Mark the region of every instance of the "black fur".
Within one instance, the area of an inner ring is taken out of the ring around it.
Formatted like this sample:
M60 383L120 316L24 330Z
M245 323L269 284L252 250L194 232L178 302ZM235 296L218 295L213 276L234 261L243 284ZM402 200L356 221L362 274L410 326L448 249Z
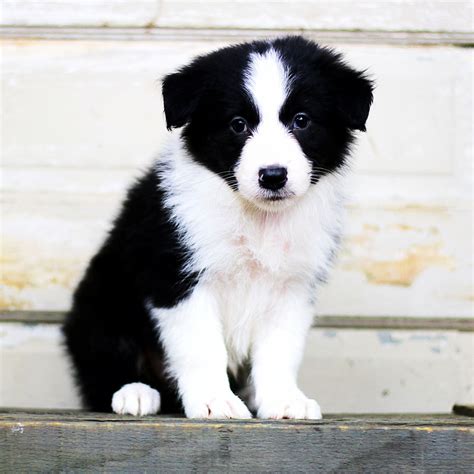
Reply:
M66 342L76 370L77 380L85 406L95 411L111 411L111 395L128 382L144 382L156 388L161 392L164 412L178 412L180 408L173 386L164 376L163 351L146 310L146 301L161 307L173 307L193 286L196 279L181 272L186 252L179 241L174 226L162 204L163 194L158 185L158 178L155 170L150 170L129 192L120 215L116 220L109 236L100 250L90 263L85 275L74 294L73 305L64 327Z
M63 329L66 345L75 368L76 378L85 407L99 411L110 411L112 395L126 383L143 382L158 390L162 398L162 412L170 413L182 410L173 382L165 375L165 354L146 308L148 302L157 307L173 307L192 289L199 276L184 274L183 269L189 250L183 247L169 213L162 203L164 198L157 173L154 167L130 189L123 208L103 246L92 260L74 295L73 304ZM364 76L345 65L338 54L299 37L289 37L276 40L271 43L262 41L229 47L199 58L179 71L166 77L162 83L167 128L185 127L183 136L187 147L194 159L225 179L234 187L233 168L248 137L234 134L228 126L234 116L244 116L249 125L249 135L259 122L258 111L243 87L244 73L251 51L265 52L271 45L281 54L293 79L292 91L280 114L281 121L289 127L296 112L306 112L311 119L308 129L292 131L313 164L315 178L342 165L352 139L352 130L364 130L369 108L372 101L372 84Z

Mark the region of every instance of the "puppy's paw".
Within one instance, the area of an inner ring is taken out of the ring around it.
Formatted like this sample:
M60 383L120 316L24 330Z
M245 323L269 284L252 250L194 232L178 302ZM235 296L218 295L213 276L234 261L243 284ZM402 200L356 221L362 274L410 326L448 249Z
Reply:
M248 419L253 417L244 403L235 395L231 392L226 394L203 398L189 399L184 402L184 407L185 413L188 418L228 419Z
M143 383L131 383L125 385L112 396L112 408L115 413L122 414L129 414L137 416L143 416L157 413L159 411L161 402L160 395L158 391Z
M295 398L265 400L259 407L257 411L257 417L265 419L307 419L316 420L322 418L321 409L316 401L303 396Z

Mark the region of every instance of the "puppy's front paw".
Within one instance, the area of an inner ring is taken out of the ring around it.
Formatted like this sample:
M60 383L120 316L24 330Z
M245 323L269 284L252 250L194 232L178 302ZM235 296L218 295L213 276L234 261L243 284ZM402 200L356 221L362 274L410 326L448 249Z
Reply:
M183 402L185 413L188 418L192 418L227 419L231 418L236 419L248 419L253 417L250 412L243 402L235 395L231 392L226 394L193 399L189 398Z
M159 411L161 402L160 395L158 391L143 383L131 383L125 385L112 396L112 408L115 413L122 414L129 414L137 416L143 416L157 413Z
M302 397L282 399L268 399L262 402L257 411L258 418L271 419L309 419L316 420L322 418L320 407L316 401L302 396Z

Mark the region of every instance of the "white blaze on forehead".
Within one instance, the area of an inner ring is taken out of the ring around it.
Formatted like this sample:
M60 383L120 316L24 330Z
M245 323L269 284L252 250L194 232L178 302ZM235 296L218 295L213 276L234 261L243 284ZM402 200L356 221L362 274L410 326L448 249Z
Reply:
M279 55L273 48L262 54L258 53L252 53L250 63L245 74L245 87L250 94L259 112L261 121L273 118L278 117L279 112L287 97L289 85L289 79L287 71Z
M288 70L279 54L273 48L262 54L256 53L251 54L249 65L245 73L245 86L259 113L259 123L249 136L243 148L235 170L239 193L248 200L255 203L263 209L274 209L273 203L267 206L266 201L268 192L259 185L259 170L269 166L276 166L286 168L287 172L287 180L284 189L288 196L295 197L302 196L309 189L310 183L311 166L299 143L291 132L281 121L279 117L280 111L287 98L289 89L291 85L291 77Z

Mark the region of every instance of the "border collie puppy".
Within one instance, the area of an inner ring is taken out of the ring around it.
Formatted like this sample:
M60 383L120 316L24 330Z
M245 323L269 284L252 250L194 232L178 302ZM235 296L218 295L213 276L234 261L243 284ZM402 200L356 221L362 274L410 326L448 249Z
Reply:
M253 414L261 418L321 418L317 401L307 398L297 386L297 373L314 313L315 293L327 276L340 240L349 149L356 130L364 130L372 99L372 84L363 74L347 66L339 54L298 36L230 46L200 57L163 80L164 111L170 139L160 158L129 191L123 208L100 251L94 256L74 296L74 302L63 329L85 407L93 410L138 415L181 412L191 418L250 418Z

